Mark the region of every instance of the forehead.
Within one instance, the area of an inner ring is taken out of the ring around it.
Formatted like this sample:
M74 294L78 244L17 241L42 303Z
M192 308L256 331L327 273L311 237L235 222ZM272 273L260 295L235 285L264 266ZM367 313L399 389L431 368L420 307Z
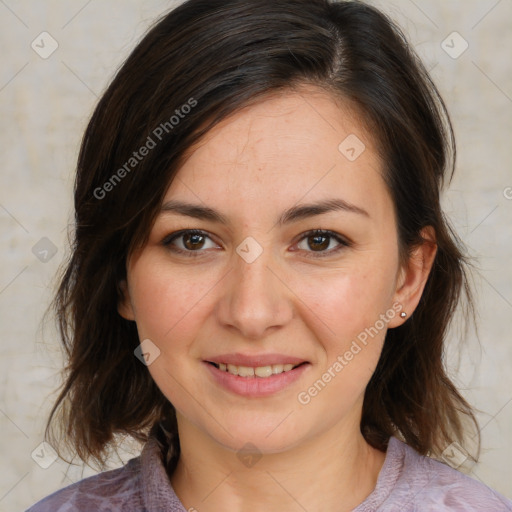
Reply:
M350 202L373 206L374 210L389 208L390 198L382 178L382 164L375 148L375 142L364 126L356 111L347 104L335 99L323 90L311 87L300 90L284 92L270 96L255 104L238 111L218 124L197 144L188 150L186 159L166 193L165 200L179 198L200 201L224 210L246 204L248 209L259 207L266 210L274 207L285 208L307 196L308 200L323 199L327 194L339 196Z

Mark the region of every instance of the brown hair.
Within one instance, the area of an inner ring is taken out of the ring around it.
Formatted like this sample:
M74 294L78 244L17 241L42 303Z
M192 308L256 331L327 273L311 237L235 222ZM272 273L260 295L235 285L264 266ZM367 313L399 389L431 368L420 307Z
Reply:
M74 197L76 227L70 256L53 304L68 362L64 384L47 422L46 437L56 446L54 426L81 459L104 463L106 450L120 433L145 441L151 428L164 420L176 439L175 410L153 381L146 367L133 354L139 343L136 325L118 315L119 284L126 276L126 262L130 254L145 243L158 209L187 149L220 120L269 94L289 90L305 84L315 85L354 105L375 136L385 168L384 176L395 206L401 255L404 259L416 245L423 242L420 232L426 225L435 228L438 251L420 303L411 318L399 327L388 330L379 364L367 387L360 430L371 445L385 451L389 437L397 434L420 453L439 455L452 440L464 444L464 417L477 426L472 410L449 379L443 366L443 348L447 330L462 293L467 293L467 320L472 304L461 244L442 214L439 194L446 177L450 180L455 166L455 144L448 112L433 82L398 27L381 12L361 2L318 0L189 0L158 20L132 52L100 100L85 131L78 160Z

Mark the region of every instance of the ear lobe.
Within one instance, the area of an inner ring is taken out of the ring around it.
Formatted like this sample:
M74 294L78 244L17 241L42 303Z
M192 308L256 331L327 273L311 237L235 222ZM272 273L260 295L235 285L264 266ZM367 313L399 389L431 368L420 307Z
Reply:
M404 319L397 315L394 320L390 322L389 327L396 327L406 321L412 314L416 308L421 298L426 283L434 262L437 251L435 232L432 226L427 226L420 232L424 240L421 244L414 248L407 263L400 271L400 276L397 282L397 288L395 293L394 300L402 305L402 311L408 315Z
M118 286L119 287L120 297L118 301L118 312L120 316L127 320L135 321L135 315L133 306L130 299L130 296L126 279L121 280Z

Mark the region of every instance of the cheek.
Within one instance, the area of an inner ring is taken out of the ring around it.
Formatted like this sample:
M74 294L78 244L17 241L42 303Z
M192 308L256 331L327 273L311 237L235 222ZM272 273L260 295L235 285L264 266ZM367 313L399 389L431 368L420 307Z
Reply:
M394 310L390 310L390 299L392 298L393 284L390 274L372 265L368 271L364 271L361 264L359 270L352 269L333 273L330 278L320 283L314 280L306 284L304 280L299 292L310 309L304 308L303 312L308 315L311 321L310 327L322 344L322 354L319 358L320 381L327 383L324 398L316 403L316 407L322 407L320 403L335 403L342 408L351 406L363 392L378 363L389 320L395 316ZM313 378L311 385L315 386Z
M148 257L140 259L132 273L131 293L135 311L137 325L141 339L150 337L163 351L172 339L173 349L179 345L179 340L191 339L194 333L202 322L201 318L206 301L203 300L212 289L218 280L206 273L201 273L200 280L192 269L181 269L177 271L167 262Z
M321 279L317 277L310 279L301 278L296 284L297 295L309 308L312 314L323 322L328 329L336 338L345 340L349 337L355 336L362 330L374 324L381 314L385 313L390 306L390 300L393 294L393 282L389 275L378 271L374 266L371 270L365 271L361 269L356 272L352 270L341 270Z
M321 342L323 355L319 357L319 368L302 392L313 406L307 406L308 413L316 414L327 422L336 420L340 414L346 414L362 396L379 360L388 323L396 313L390 309L389 302L391 295L390 281L384 273L362 272L339 273L321 286L312 280L307 287L305 281L300 293L309 308L303 308L304 315L308 315L311 322L309 326ZM389 319L383 321L381 315Z

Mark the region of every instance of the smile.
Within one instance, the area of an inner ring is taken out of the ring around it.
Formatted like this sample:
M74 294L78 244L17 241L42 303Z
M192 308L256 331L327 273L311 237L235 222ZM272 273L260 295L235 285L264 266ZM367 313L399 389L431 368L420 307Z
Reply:
M290 358L273 358L273 360L288 359L288 361L274 364L269 357L247 358L242 362L240 357L217 357L215 362L207 359L202 362L214 384L231 393L251 399L271 396L292 387L312 365L308 362L294 357L295 361L290 361ZM232 362L227 362L226 359L232 359Z
M247 366L239 366L232 364L208 362L221 371L229 373L233 375L248 378L255 377L266 378L286 372L290 371L304 363L294 365L292 364L274 364L270 365L253 367Z

